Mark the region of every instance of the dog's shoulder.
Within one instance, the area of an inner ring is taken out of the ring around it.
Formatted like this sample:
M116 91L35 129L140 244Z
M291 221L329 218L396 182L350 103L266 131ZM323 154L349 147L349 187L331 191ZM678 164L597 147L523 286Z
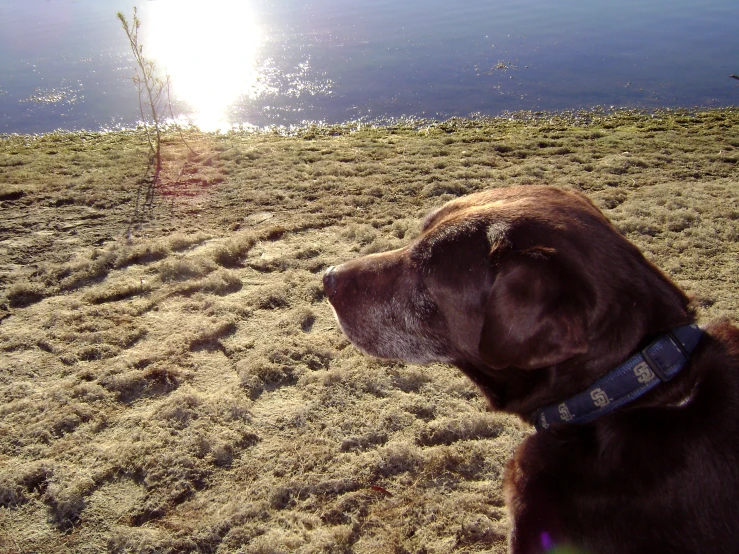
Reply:
M597 426L566 425L530 435L520 446L507 468L504 490L517 526L514 533L519 541L544 533L556 544L558 536L568 538L581 546L618 545L616 552L668 551L673 552L721 552L733 541L732 549L739 543L739 528L727 533L724 524L736 516L735 490L739 490L739 441L735 440L739 432L739 329L726 319L706 325L704 336L685 379L682 396L671 403L617 413ZM698 538L716 537L717 544L696 546ZM665 529L680 529L671 535L680 540L668 548L670 538ZM642 521L661 521L664 525L641 525ZM646 545L661 545L654 550L644 549Z

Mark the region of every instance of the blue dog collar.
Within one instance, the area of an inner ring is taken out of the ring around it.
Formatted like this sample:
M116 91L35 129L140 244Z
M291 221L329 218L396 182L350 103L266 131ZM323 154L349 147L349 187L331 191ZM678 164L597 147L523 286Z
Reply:
M696 324L689 324L674 329L660 336L644 349L599 379L585 391L563 402L551 405L538 411L536 415L535 426L539 431L548 429L552 424L585 424L614 411L645 394L660 383L669 381L688 364L691 354L697 346L702 335L701 329Z

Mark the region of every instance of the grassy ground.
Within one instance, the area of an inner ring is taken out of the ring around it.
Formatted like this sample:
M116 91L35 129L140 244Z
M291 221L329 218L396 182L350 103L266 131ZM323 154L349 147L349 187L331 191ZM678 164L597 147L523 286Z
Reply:
M0 551L17 553L86 552L365 552L381 553L504 552L507 521L499 484L505 461L530 428L511 418L487 412L480 396L456 370L443 366L420 367L375 361L359 354L338 331L322 293L320 275L326 267L361 254L396 247L415 234L422 214L450 198L489 187L539 183L578 188L590 195L629 238L695 297L702 318L739 315L736 277L739 271L739 110L730 109L707 112L615 113L449 122L413 128L357 129L308 129L289 137L272 134L215 136L190 134L195 156L172 138L165 146L165 182L151 201L146 184L147 149L136 133L50 135L0 138Z

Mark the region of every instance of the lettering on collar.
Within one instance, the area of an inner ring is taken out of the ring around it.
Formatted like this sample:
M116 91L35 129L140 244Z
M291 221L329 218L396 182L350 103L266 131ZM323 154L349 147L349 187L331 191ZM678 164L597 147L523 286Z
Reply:
M634 367L633 372L639 383L645 384L651 381L656 378L656 376L649 366L644 360Z

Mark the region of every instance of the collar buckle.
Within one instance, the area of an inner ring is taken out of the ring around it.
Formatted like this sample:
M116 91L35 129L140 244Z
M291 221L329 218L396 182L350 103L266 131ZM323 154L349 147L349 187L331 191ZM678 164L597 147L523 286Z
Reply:
M655 346L662 338L655 340L648 346L641 351L641 355L643 356L644 360L655 375L663 382L668 382L676 374L667 375L650 353L649 349ZM689 356L685 356L686 361Z

